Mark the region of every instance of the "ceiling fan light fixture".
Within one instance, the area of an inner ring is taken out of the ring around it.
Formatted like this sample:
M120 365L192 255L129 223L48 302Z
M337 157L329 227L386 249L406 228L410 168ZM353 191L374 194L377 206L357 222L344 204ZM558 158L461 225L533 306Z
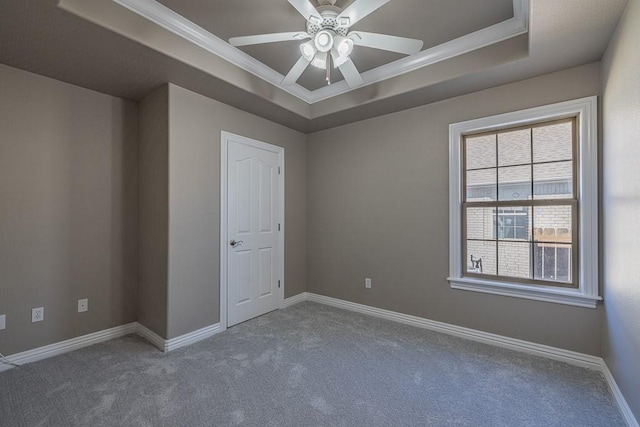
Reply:
M337 36L335 44L336 49L340 57L349 57L353 50L354 42L350 38Z
M329 52L332 48L334 44L334 36L330 32L326 30L322 30L315 35L314 41L315 47L318 51L323 52Z
M317 52L317 51L313 43L314 42L309 41L300 45L300 51L302 55L307 61L311 62L314 58L314 57Z
M317 68L322 69L326 69L327 63L327 53L325 52L318 52L313 59L311 63L311 65Z
M345 56L335 55L333 58L334 68L338 68L345 63L351 59L347 56Z

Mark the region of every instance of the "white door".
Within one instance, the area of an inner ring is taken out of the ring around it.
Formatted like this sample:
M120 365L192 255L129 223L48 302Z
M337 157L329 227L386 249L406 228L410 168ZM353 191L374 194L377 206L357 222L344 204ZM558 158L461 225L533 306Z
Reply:
M226 211L227 227L226 231L227 253L227 326L231 326L280 308L283 292L281 276L281 220L280 216L281 204L281 158L282 148L230 134L225 133L227 153L227 198Z

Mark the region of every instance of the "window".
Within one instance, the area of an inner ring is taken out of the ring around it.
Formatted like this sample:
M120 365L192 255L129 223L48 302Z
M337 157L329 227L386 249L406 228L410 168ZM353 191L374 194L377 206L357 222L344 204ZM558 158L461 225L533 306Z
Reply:
M468 276L487 276L538 285L576 287L575 275L570 269L572 254L576 254L577 240L572 231L577 230L576 215L577 210L576 171L577 150L575 125L576 117L549 121L493 131L462 135L463 185L462 221L464 259L468 261L464 274ZM492 233L484 232L489 227Z
M598 301L597 246L597 216L596 97L569 102L455 124L450 126L450 283L453 288L493 293L582 306L595 307Z

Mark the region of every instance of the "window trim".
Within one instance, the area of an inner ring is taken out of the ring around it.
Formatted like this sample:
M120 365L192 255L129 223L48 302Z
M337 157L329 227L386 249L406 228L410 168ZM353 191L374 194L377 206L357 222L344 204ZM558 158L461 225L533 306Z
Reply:
M451 124L449 128L449 179L450 191L449 200L450 262L449 280L451 288L565 304L583 307L595 308L601 299L599 295L598 246L598 217L597 96L584 98L498 115ZM463 276L462 247L463 158L462 154L463 138L465 134L495 131L507 128L530 125L543 121L557 120L576 116L576 129L578 141L578 170L577 183L578 207L578 269L577 288L563 288L533 285L505 281Z

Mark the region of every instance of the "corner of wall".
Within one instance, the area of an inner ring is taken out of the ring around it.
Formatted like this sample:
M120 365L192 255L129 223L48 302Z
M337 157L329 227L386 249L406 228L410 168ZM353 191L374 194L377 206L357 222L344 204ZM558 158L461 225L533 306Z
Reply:
M138 282L138 322L163 338L167 338L168 219L168 149L169 89L167 83L153 90L139 104L138 139Z
M630 0L617 28L610 41L603 58L602 86L603 138L602 208L603 212L603 264L604 314L602 348L604 360L627 403L629 409L625 415L630 425L638 425L637 420L640 416L640 355L640 333L637 327L640 322L640 289L636 286L640 279L637 257L640 253L640 224L628 219L637 217L640 210L640 187L636 184L640 179L640 127L638 120L640 116L640 52L637 48L637 42L640 38L640 0Z

